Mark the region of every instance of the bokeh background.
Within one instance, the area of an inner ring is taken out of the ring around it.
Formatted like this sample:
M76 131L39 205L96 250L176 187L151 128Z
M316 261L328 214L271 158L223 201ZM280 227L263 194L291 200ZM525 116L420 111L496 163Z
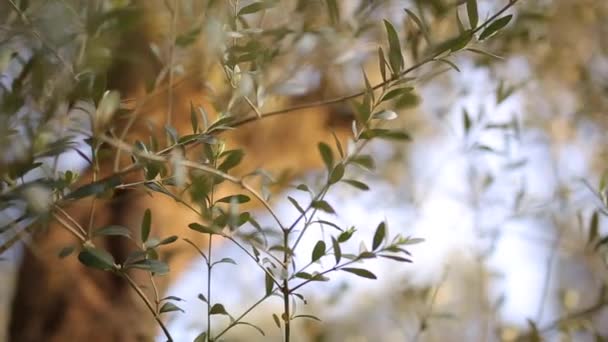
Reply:
M380 279L372 281L346 275L333 277L331 284L316 284L306 290L310 310L325 322L302 323L300 340L306 340L304 332L322 341L485 341L535 340L539 336L552 341L599 341L608 338L608 296L605 292L608 256L605 183L608 118L608 2L601 0L521 0L507 12L515 16L507 28L487 43L473 45L501 58L465 51L451 58L460 71L441 63L418 70L414 83L419 103L399 110L400 117L393 125L405 128L414 139L407 143L376 142L367 148L376 158L377 170L358 174L373 190L362 194L348 187L336 187L328 197L344 226L357 225L363 239L370 240L378 221L387 219L390 231L425 239L424 243L412 246L412 265L371 261L369 267ZM338 0L342 28L321 27L319 35L303 35L286 64L292 73L274 91L286 97L320 91L344 95L362 87L361 66L365 68L373 84L382 79L375 71L377 41L385 42L380 19L389 18L404 36L417 34L403 7L418 12L438 40L457 33L456 10L466 19L466 10L455 1L373 1L366 18L376 26L360 37L354 34L360 19L357 10L367 0ZM167 291L185 298L184 312L173 315L168 326L178 341L194 339L204 326L205 305L196 299L203 286L202 262L194 260L190 270ZM226 266L226 271L214 279L214 287L228 310L240 311L262 294L263 275L239 271ZM14 273L18 265L18 246L1 255L0 334L9 314ZM2 87L7 88L20 62L8 58L16 53L26 59L32 46L15 44L1 39L0 66ZM57 29L43 34L61 36L65 15L60 1L43 1L28 14L42 18L38 24ZM278 298L253 312L250 321L262 326L269 335L259 340L279 339L270 314L278 310ZM298 213L281 198L303 196L297 190L276 195L277 211L287 219ZM481 21L507 4L507 0L478 1ZM0 27L0 37L8 37L15 19L7 5L0 5L6 23ZM243 328L228 338L251 341L256 332ZM281 18L270 10L265 21L278 25L283 20L295 21L299 18ZM236 248L225 246L221 252L247 264ZM311 249L319 236L310 235L307 248ZM322 175L313 171L306 179L313 182ZM414 64L417 56L408 55L406 63ZM60 15L47 15L50 8Z

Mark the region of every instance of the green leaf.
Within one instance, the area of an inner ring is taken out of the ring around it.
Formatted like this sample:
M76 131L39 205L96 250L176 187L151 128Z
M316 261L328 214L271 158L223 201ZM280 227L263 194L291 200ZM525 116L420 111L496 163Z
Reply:
M342 255L340 246L338 241L333 237L332 238L332 243L334 255L335 257L336 265L340 262L341 258Z
M80 199L86 197L96 195L94 196L100 195L112 189L116 186L122 183L120 176L116 175L104 180L102 180L95 182L82 186L71 192L64 199L75 200Z
M373 128L365 131L361 133L360 138L365 139L380 138L390 140L405 140L403 141L411 140L411 137L405 132L393 130L383 129L377 128Z
M328 170L332 170L334 161L333 153L331 149L326 143L320 142L319 141L318 146L319 152L325 165L327 169Z
M513 16L514 15L508 15L494 21L488 26L484 29L479 37L479 41L484 40L488 38L507 25L511 20Z
M274 321L276 325L280 330L281 327L280 320L278 316L274 313L272 315Z
M269 268L266 268L265 277L265 290L266 296L270 296L272 293L272 292L274 285L274 281Z
M230 264L237 265L236 261L235 261L231 258L226 257L213 263L213 265L224 263Z
M242 194L238 194L238 195L227 196L217 200L217 202L224 203L232 203L232 201L234 201L239 204L246 203L250 201L250 197L246 195Z
M373 237L372 250L376 250L381 244L385 237L386 233L386 226L385 222L381 222L378 226Z
M362 167L368 170L374 170L375 168L375 163L371 155L357 155L357 156L353 156L349 161Z
M388 101L394 98L396 98L410 92L415 88L411 87L402 87L404 88L399 88L393 89L386 93L380 100L380 102L383 102Z
M151 213L150 209L146 209L146 210L143 216L140 230L141 240L145 243L148 239L150 234L151 228Z
M165 302L160 309L159 312L160 313L172 312L177 311L185 312L185 311L176 305L170 302Z
M209 312L209 315L219 315L217 314L224 315L228 315L228 314L223 305L218 303L219 304L214 304L211 308Z
M475 29L477 27L478 23L478 18L479 20L478 13L477 0L467 0L466 7L467 5L467 12L471 30L472 29Z
M211 228L213 227L204 226L200 224L196 223L190 223L188 226L189 228L202 233L209 234L217 234L221 235L221 231L219 229Z
M334 131L332 131L332 134L334 138L337 149L341 158L344 158L345 154L344 155L344 151L340 142Z
M335 210L333 209L329 203L324 200L316 200L318 201L314 201L311 203L311 207L326 212L326 213L335 214Z
M143 259L145 260L140 260L129 264L124 267L128 269L133 268L144 270L151 272L157 275L164 275L169 273L169 268L168 264L164 262L159 260L149 259Z
M105 251L91 246L85 246L78 256L79 261L86 266L93 268L104 270L110 270L114 268L115 261L112 255Z
M301 315L294 315L292 319L300 318L304 318L313 320L321 322L321 319L313 315L303 314L299 314Z
M424 37L427 42L427 44L431 45L431 42L430 37L426 28L422 21L415 13L408 9L404 9L406 12L415 23L423 34Z
M396 31L394 27L388 20L384 20L385 28L386 28L389 45L389 63L395 75L400 73L404 66L404 61L403 56L401 50L400 41Z
M314 262L318 260L323 256L325 255L326 244L323 240L319 240L314 247L312 253L311 262Z
M413 92L409 92L404 94L396 101L395 106L396 108L400 109L404 109L416 107L420 102L420 98L414 93Z
M227 153L227 156L223 161L218 168L220 170L224 172L226 172L231 169L237 166L242 160L244 156L244 152L243 151L239 149L240 150L233 150L228 152L224 152Z
M336 183L340 181L344 175L345 169L345 168L344 164L340 163L338 163L332 171L329 177L328 183L331 185Z
M381 47L379 47L378 50L379 67L383 82L387 82L386 67L387 62L386 62L385 58L384 53Z
M238 16L255 13L266 9L274 7L274 3L270 1L262 1L260 2L255 2L240 9L238 13Z
M190 102L190 115L192 130L194 134L198 133L199 129L198 124L198 116L192 102Z
M463 124L465 132L465 134L468 134L470 130L471 126L471 120L467 110L464 107L463 112Z
M305 212L304 210L295 199L290 196L288 196L288 199L295 208L302 214Z
M129 238L131 237L131 233L129 229L123 226L115 225L110 225L98 229L93 232L94 237L95 236L123 236Z
M338 241L341 243L343 243L349 240L353 234L355 230L353 229L349 229L345 231L338 236Z
M460 70L458 66L453 62L446 58L437 58L439 59L435 59L435 61L438 61L448 65L449 66L453 69L458 72L460 72Z
M351 273L364 278L373 279L377 279L377 277L371 272L367 270L358 268L346 268L347 267L340 269L340 270Z
M342 181L360 190L366 191L370 189L369 186L362 182L356 180L348 179L347 179L342 180Z
M590 227L590 231L588 239L589 244L593 242L598 238L599 234L599 216L598 211L594 211L594 212L591 218Z
M391 255L378 255L381 257L394 260L396 261L403 262L411 263L413 262L409 259L403 257Z

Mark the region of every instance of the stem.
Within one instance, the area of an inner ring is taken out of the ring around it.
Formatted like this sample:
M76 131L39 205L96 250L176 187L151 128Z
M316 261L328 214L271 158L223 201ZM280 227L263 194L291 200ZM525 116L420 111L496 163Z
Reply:
M208 255L207 264L208 271L207 280L207 307L208 311L207 312L207 341L211 341L211 313L210 315L211 309L211 281L212 265L211 261L212 245L212 235L209 233Z
M127 273L120 273L121 276L126 279L131 287L137 294L142 300L150 311L161 328L167 339L167 341L172 342L173 339L168 330L160 318L158 314L150 301L140 288Z
M290 294L289 283L289 278L290 277L286 276L281 289L283 293L283 300L284 310L283 314L284 326L284 342L290 342L290 305L289 298ZM283 261L286 274L288 274L289 264L289 255L288 251L289 245L289 234L290 230L283 230L283 245L285 249Z

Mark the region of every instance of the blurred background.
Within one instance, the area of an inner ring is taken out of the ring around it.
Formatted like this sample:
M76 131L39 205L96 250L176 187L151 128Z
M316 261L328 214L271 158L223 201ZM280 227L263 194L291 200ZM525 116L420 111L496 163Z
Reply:
M346 185L333 189L328 198L343 226L355 225L362 236L351 244L356 249L360 239L370 240L379 221L386 220L391 232L425 239L411 248L413 264L397 264L372 260L367 267L379 277L374 281L339 273L328 283L317 283L303 291L309 302L302 310L315 313L323 322L300 322L296 337L300 341L540 341L602 341L608 338L608 295L606 291L608 251L606 173L608 110L608 2L601 0L521 0L504 14L514 14L510 24L496 36L449 57L458 70L446 63L435 63L413 72L414 98L395 109L401 116L390 124L407 129L413 140L407 143L376 142L367 147L376 160L375 172L352 172L369 184L372 190L362 193ZM406 67L420 61L425 34L403 9L407 8L418 14L436 42L458 33L457 13L466 24L465 1L341 0L333 21L309 19L327 11L323 4L286 17L280 9L301 7L302 1L285 1L267 11L260 27L302 29L286 54L266 72L269 96L295 97L313 94L324 99L351 93L363 87L362 67L373 85L382 81L377 69L377 45L386 43L381 19L389 19L408 43L405 47ZM204 284L203 262L195 259L188 271L169 287L168 295L178 294L186 300L181 306L186 312L173 315L167 324L177 341L193 340L205 326L206 305L196 299ZM6 96L27 60L44 47L31 36L13 40L19 19L7 3L0 6L4 24L0 28L0 87ZM50 41L65 44L64 56L78 58L79 52L61 39L79 24L80 6L69 1L20 1L21 6ZM263 274L242 271L227 265L213 280L216 293L230 312L241 312L263 294ZM0 327L5 327L10 311L13 278L20 261L18 245L1 254ZM262 327L268 335L259 340L281 339L270 314L280 311L278 298L252 312L249 321ZM298 214L285 197L304 198L302 193L294 190L275 195L276 211L288 220ZM199 41L204 51L211 51L218 31L230 30L210 20ZM478 1L480 23L505 6L508 0ZM252 341L258 334L250 328L238 328L227 340ZM236 248L226 244L219 253L235 258L242 268L248 261ZM12 140L0 149L2 163L8 162L19 142ZM312 234L303 243L306 257L319 236ZM33 97L61 96L61 90L47 90ZM314 170L304 179L313 183L323 176ZM121 6L121 1L93 1L105 6ZM64 168L75 167L68 155L61 160ZM183 60L193 59L186 48L176 58ZM61 88L61 72L49 72ZM8 97L3 96L2 111L8 111ZM10 207L0 213L10 220ZM271 221L260 212L261 223ZM102 41L105 49L117 48ZM1 232L5 242L12 235Z

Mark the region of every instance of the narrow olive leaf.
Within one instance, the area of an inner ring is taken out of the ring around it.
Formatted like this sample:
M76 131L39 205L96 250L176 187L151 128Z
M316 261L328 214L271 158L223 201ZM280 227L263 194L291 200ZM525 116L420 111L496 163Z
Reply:
M332 170L334 161L333 153L331 149L326 143L320 142L318 144L318 148L323 161L327 169L328 170Z
M463 108L463 125L465 133L466 134L468 134L472 125L470 116L466 108Z
M198 116L196 112L196 110L192 102L190 102L190 118L191 122L192 130L194 134L198 133L199 129L198 124Z
M109 270L113 269L115 262L113 256L107 252L103 250L90 246L85 246L78 256L79 261L86 266L93 268L104 270Z
M333 237L332 238L332 243L334 255L336 263L336 265L339 264L340 261L342 256L341 249L338 241Z
M411 87L402 87L404 88L399 88L393 89L386 93L380 100L380 102L384 102L403 95L410 92L415 88Z
M290 196L288 196L288 199L295 208L302 214L304 214L305 211L304 210L294 198Z
M386 255L382 254L378 256L396 261L403 262L412 263L412 260L403 257L391 255Z
M337 149L341 158L344 158L345 156L344 151L340 142L337 136L333 130L332 133L332 134L334 138Z
M435 61L438 61L448 65L449 66L456 71L459 72L461 71L457 65L451 61L446 58L438 58L440 59L435 59Z
M362 182L355 180L349 179L345 179L341 181L344 182L360 190L366 191L370 189L369 186Z
M376 250L381 244L385 237L386 233L386 226L385 222L381 222L378 226L373 237L372 250Z
M427 43L427 44L431 45L431 42L430 37L428 31L422 21L415 13L410 10L406 8L404 10L409 16L416 24L422 33Z
M189 228L196 231L207 234L221 234L219 231L210 227L201 225L201 224L196 223L192 223L188 225Z
M159 260L149 259L144 259L127 265L124 267L128 269L133 268L149 271L157 275L164 275L169 273L169 268L168 264L164 262Z
M466 48L466 50L471 52L485 56L496 59L500 60L504 60L504 57L479 49L475 48Z
M319 240L314 247L312 253L311 262L314 262L318 260L323 256L325 255L326 244L323 240Z
M345 169L345 167L343 163L338 163L332 171L329 177L328 183L331 185L336 183L340 181L344 175Z
M238 13L238 16L255 13L263 10L266 9L273 7L273 2L267 1L262 1L260 2L255 2L240 9Z
M399 74L403 68L404 64L403 54L402 56L400 41L396 31L394 27L388 20L384 20L385 28L386 28L389 45L389 63L392 69L394 75Z
M370 170L374 170L375 168L375 163L371 155L359 155L351 158L350 161L351 162L364 168L365 169Z
M226 172L231 169L238 165L242 160L244 156L244 152L241 150L232 150L228 155L223 161L218 168L218 169L223 171Z
M457 10L455 11L456 17L457 25L460 33L464 32L466 30L462 21L460 17L459 11Z
M513 16L514 15L508 15L494 21L488 26L484 29L479 37L479 41L484 40L490 37L498 31L506 26L511 20Z
M179 301L185 301L184 299L176 296L168 296L161 298L160 301L170 300Z
M273 286L274 288L274 283L273 279L271 275L270 269L267 268L265 274L265 291L266 296L270 296L272 294Z
M590 227L590 231L588 239L588 244L590 244L596 240L598 238L599 234L599 216L598 211L594 211L594 212L591 218Z
M224 197L218 200L217 201L217 202L224 203L231 203L234 201L239 204L246 203L250 201L250 197L246 195L242 194L237 194L239 195L233 195Z
M112 189L116 186L122 183L121 177L117 175L106 179L91 183L85 185L76 189L68 194L65 199L71 200L75 200L86 197L95 195L96 196L104 193Z
M340 13L338 5L336 1L337 0L326 0L327 5L329 13L329 14L332 24L336 24L339 23L340 19Z
M313 315L303 314L299 314L301 315L294 315L292 319L300 318L304 318L313 320L321 322L321 319Z
M421 101L420 97L414 93L412 92L408 92L399 97L399 98L395 103L395 107L399 109L404 109L416 107Z
M362 67L362 71L364 78L366 89L366 94L370 96L373 104L374 102L375 104L375 97L374 90L372 86L364 69Z
M327 213L334 214L335 214L335 210L333 209L329 203L324 200L316 200L318 201L314 201L311 203L311 207L321 210Z
M199 293L197 297L200 300L206 303L208 302L207 298L201 293Z
M274 321L276 325L280 330L281 327L280 320L278 316L277 315L273 313L272 316Z
M341 228L336 224L332 222L324 220L317 220L310 223L317 223L323 225L328 225L336 229L341 232L344 230Z
M65 246L67 247L63 247L58 254L59 259L60 258L64 258L72 254L75 249L75 247L73 246Z
M170 236L158 242L156 246L167 245L172 243L176 241L177 241L178 237L175 235L171 236Z
M471 29L475 29L477 27L478 23L478 18L479 20L478 13L477 0L467 0L466 7L467 5L467 11L470 27Z
M163 304L159 311L159 313L164 313L168 312L181 311L183 314L185 311L176 305L170 302L167 302Z
M223 305L218 303L219 304L214 304L211 308L209 312L209 315L219 315L217 314L224 315L228 315L228 314Z
M225 257L227 258L222 258L222 259L217 261L212 264L214 265L224 263L230 264L237 265L236 261L231 258Z
M363 139L369 139L378 138L390 140L412 140L408 133L400 131L394 130L382 129L376 128L372 128L374 129L369 129L361 133L360 138Z
M140 230L141 240L145 243L148 239L150 234L151 228L151 213L150 209L146 209L146 210L143 216Z
M364 278L373 279L377 279L377 277L371 272L367 270L358 268L345 268L347 267L339 269L342 271L348 272Z
M95 236L123 236L129 238L131 237L131 233L129 229L123 226L115 225L110 225L98 229L93 232L94 237Z
M240 321L234 323L234 326L239 325L243 325L251 327L258 331L262 336L266 336L263 330L259 327L251 323L242 321Z
M380 46L378 49L378 52L379 66L381 77L382 75L383 82L386 83L387 81L386 68L386 64L387 64L383 50Z
M349 240L353 234L354 232L354 230L350 229L346 231L345 231L338 236L338 242L343 243Z

